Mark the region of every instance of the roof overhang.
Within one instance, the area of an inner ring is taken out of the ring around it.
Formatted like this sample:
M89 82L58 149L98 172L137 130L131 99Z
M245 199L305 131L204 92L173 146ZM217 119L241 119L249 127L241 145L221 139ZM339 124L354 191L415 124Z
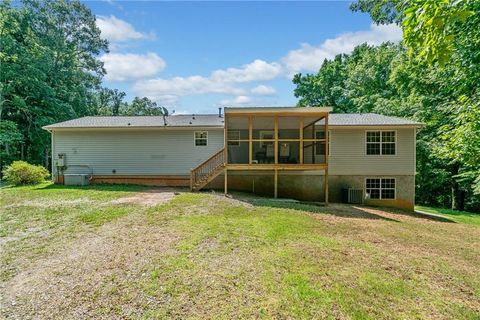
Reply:
M306 114L304 115L313 114L319 114L332 112L333 108L329 107L226 107L224 110L225 115L238 115L243 114L247 115L255 114L276 115L274 114L283 115L290 115Z
M45 126L41 128L49 132L56 131L75 131L108 130L154 130L168 131L169 130L173 131L178 130L216 130L214 129L223 130L224 128L223 124L222 126L127 126L120 126L96 127L92 126L86 127L59 127Z

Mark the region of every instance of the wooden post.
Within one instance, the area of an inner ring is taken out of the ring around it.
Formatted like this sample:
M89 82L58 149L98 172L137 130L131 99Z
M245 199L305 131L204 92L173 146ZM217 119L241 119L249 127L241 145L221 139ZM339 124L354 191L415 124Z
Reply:
M223 160L225 167L228 163L228 119L227 114L225 114L224 119L224 158Z
M253 121L252 116L250 116L248 117L249 127L249 164L251 165L253 161L253 141L252 143L253 135Z
M224 192L225 196L227 195L228 191L228 181L227 172L227 168L225 168L224 171Z
M274 198L277 198L278 196L278 169L275 169L274 172Z
M300 153L299 158L300 156L300 161L299 159L300 164L303 164L303 157L304 157L303 153L304 149L303 142L303 129L304 121L303 117L300 117L300 133L299 137L300 143L299 149Z
M328 205L329 200L328 198L328 194L329 190L328 189L328 169L329 149L329 126L328 121L329 117L328 112L325 117L325 138L326 136L325 143L325 151L326 149L325 160L326 165L325 174L325 205Z
M277 164L278 164L278 116L275 115L274 118L274 163Z
M325 147L326 152L325 157L325 162L327 165L328 168L329 149L329 125L328 121L329 119L329 115L327 114L325 118L325 138L326 136L325 143L326 144Z
M328 197L328 166L325 170L325 174L324 189L325 204L327 207L329 202Z

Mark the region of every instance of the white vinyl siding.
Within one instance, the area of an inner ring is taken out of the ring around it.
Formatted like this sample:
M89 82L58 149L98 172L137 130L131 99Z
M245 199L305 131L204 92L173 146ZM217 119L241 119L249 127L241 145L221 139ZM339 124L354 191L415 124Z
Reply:
M330 146L331 150L329 160L329 174L334 175L415 175L415 128L395 128L395 130L388 128L373 128L369 129L361 128L336 128L332 127L330 131ZM395 131L396 151L394 155L367 155L366 150L366 131Z
M66 153L66 166L72 166L70 170L80 170L81 167L76 168L72 165L87 165L92 168L94 175L112 175L113 169L116 175L189 175L191 169L210 157L214 153L222 148L224 143L222 129L208 130L208 145L200 148L194 147L194 130L118 130L102 129L100 130L56 131L53 140L55 153L54 159L58 153Z

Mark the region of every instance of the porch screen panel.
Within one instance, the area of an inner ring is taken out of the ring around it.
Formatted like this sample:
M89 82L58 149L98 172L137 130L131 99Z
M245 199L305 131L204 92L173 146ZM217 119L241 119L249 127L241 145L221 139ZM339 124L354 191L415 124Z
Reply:
M275 157L275 149L274 145L275 135L275 117L256 116L252 118L252 123L253 145L252 147L253 151L252 158L253 164L273 164Z
M326 163L326 129L325 118L313 117L306 117L302 120L304 121L303 132L303 164L322 164Z
M233 164L249 164L249 118L242 116L232 116L227 118L227 153L228 157L227 162Z

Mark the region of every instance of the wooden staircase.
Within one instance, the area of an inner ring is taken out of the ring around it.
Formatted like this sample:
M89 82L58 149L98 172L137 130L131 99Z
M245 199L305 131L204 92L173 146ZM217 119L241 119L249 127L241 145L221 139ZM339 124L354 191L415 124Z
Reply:
M224 147L208 159L203 162L195 168L191 169L190 182L190 187L191 191L199 191L220 174L222 173L225 166L224 155Z

